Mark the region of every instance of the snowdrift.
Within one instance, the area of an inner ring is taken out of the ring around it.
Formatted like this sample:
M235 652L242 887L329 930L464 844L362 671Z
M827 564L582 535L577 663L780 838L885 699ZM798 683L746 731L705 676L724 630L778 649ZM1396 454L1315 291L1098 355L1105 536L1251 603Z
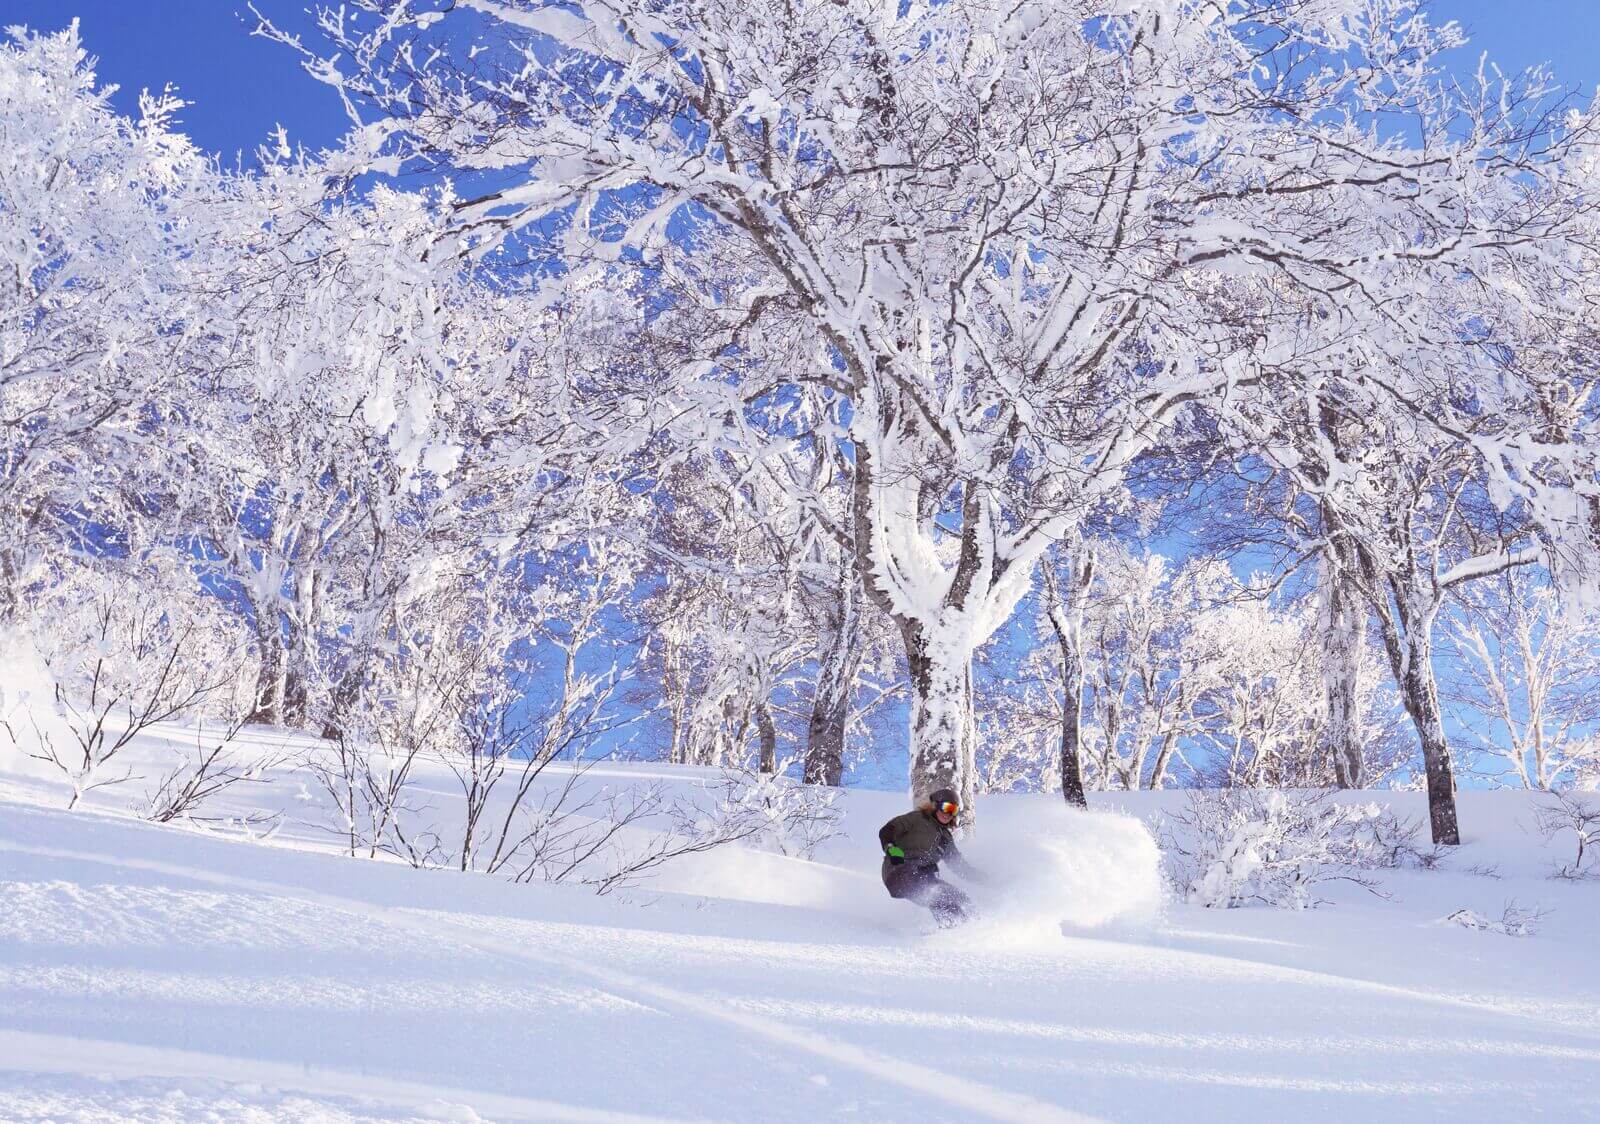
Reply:
M735 846L685 858L616 893L338 856L320 796L292 773L229 790L227 812L283 811L282 827L254 842L204 824L156 827L128 815L138 783L90 792L78 812L64 812L66 786L0 774L0 1119L593 1120L923 1120L932 1094L943 1116L972 1121L1249 1121L1600 1119L1600 970L1593 954L1600 886L1548 878L1571 841L1546 841L1530 828L1534 798L1514 793L1463 793L1469 842L1444 870L1384 871L1381 897L1350 885L1319 911L1205 910L1163 900L1155 845L1144 823L1181 803L1182 794L1096 795L1094 812L1070 812L1054 797L991 797L962 849L989 878L971 889L985 915L964 929L930 933L925 911L888 898L878 880L877 827L907 806L901 793L842 793L842 830L810 859ZM616 789L638 784L705 792L706 772L622 763L596 767L581 783ZM432 763L418 773L419 809L445 825L459 810L449 774ZM1544 914L1535 936L1444 923L1460 910L1494 921L1510 899ZM142 742L127 762L148 777L184 742ZM1365 794L1414 816L1420 793ZM256 732L265 751L282 738Z

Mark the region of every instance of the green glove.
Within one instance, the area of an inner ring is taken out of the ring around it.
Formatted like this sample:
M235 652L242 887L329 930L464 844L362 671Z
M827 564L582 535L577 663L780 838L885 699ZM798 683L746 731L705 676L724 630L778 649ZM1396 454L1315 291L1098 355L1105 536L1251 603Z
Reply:
M902 848L895 844L888 844L885 848L885 852L889 859L891 865L897 865L904 862L906 856Z

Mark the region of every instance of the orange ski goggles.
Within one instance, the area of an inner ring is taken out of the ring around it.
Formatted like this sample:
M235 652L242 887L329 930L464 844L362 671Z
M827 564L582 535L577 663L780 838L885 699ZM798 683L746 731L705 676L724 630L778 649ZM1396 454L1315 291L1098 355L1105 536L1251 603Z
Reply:
M942 802L934 806L934 810L952 816L958 815L959 810L959 805L952 802Z

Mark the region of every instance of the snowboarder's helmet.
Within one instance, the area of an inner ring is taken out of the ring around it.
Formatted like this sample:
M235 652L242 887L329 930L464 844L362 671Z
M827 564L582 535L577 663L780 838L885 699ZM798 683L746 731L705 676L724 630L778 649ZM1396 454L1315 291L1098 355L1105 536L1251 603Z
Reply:
M929 801L934 811L953 816L959 813L959 799L957 794L954 790L947 788L943 788L933 791L929 796Z

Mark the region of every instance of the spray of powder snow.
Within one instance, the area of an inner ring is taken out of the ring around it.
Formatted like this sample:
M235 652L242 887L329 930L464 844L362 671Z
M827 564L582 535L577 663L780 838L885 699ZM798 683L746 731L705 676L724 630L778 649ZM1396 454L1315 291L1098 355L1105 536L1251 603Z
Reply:
M1040 942L1059 942L1063 933L1143 926L1155 918L1163 898L1159 850L1144 824L1132 817L1108 812L1074 811L1059 804L1031 801L990 801L975 830L959 843L963 853L986 877L981 885L967 885L980 917L957 931L993 944L1025 945Z

